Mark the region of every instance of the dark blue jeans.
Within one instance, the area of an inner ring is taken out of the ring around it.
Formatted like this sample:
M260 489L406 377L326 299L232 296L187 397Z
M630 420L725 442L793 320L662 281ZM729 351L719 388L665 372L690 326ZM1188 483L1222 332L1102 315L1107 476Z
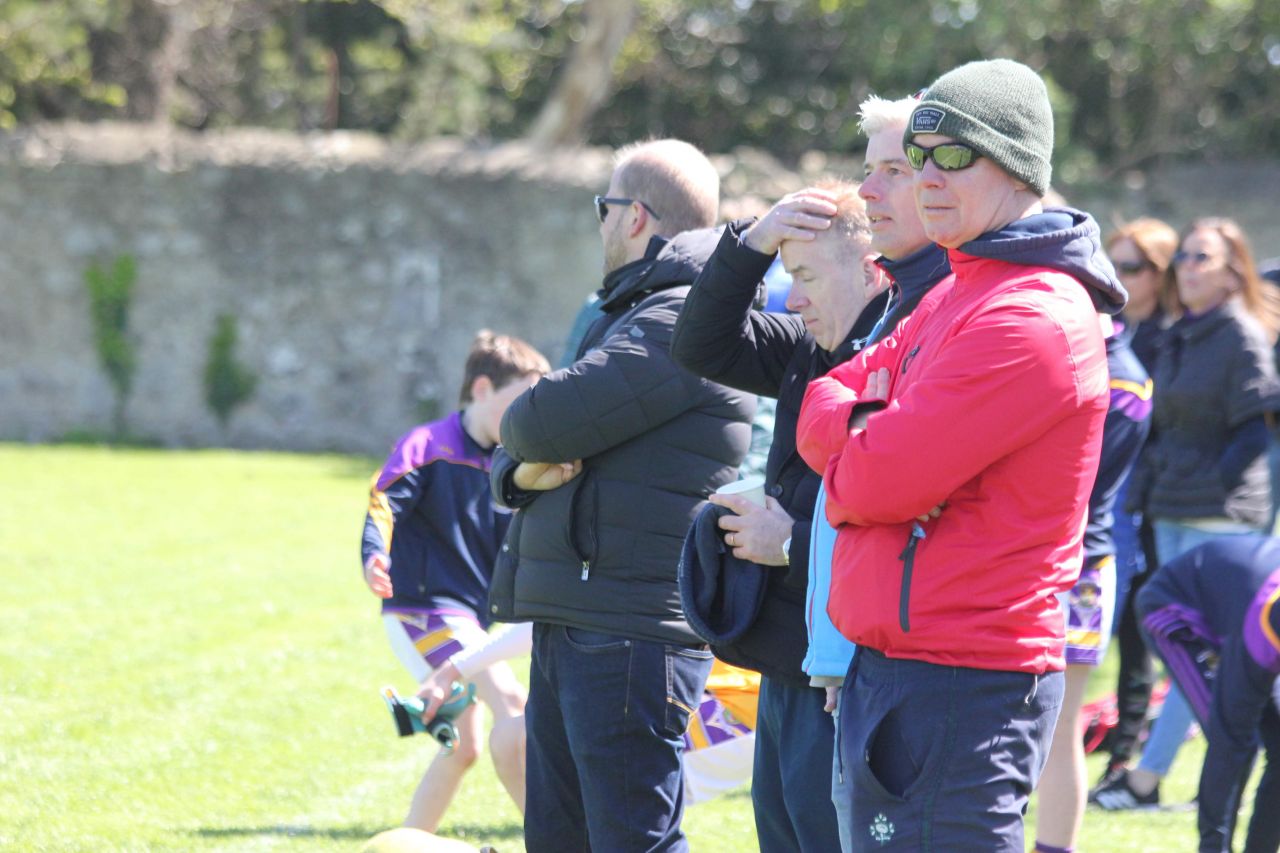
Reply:
M832 766L835 728L832 715L824 711L825 691L819 688L790 685L767 677L761 678L751 792L760 853L825 853L838 850L840 846L836 815L832 802L832 777L823 770Z
M680 827L683 810L682 738L692 710L698 706L712 662L711 651L545 624L535 623L526 719L527 745L525 844L529 853L556 851L684 851L689 848Z
M942 666L919 661L890 659L873 650L859 647L841 692L837 771L852 781L850 794L836 806L851 829L854 851L906 850L917 851L979 850L1024 853L1023 816L1046 759L1063 696L1065 676L1060 672L1042 675Z

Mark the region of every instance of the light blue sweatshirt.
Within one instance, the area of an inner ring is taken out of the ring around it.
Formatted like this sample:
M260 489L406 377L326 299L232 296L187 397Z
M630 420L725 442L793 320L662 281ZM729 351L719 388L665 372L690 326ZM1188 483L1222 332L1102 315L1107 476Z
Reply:
M824 485L818 491L813 518L805 612L809 646L802 666L814 686L834 686L842 684L856 646L839 632L829 618L827 611L834 549L837 535L826 519L826 493Z

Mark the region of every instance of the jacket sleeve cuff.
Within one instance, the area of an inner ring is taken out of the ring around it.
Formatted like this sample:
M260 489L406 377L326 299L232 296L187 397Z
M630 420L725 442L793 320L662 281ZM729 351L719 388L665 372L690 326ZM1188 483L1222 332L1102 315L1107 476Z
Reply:
M820 473L825 470L829 459L845 447L850 431L849 422L858 401L852 391L833 379L824 378L815 380L810 384L803 403L797 430L797 450L814 471Z
M808 566L810 554L810 542L812 526L812 520L799 519L793 525L789 553L789 565L778 568L786 573L783 577L783 584L788 587L802 591L808 586Z
M514 471L520 463L500 448L494 454L490 477L491 490L493 498L498 505L510 509L518 509L533 502L539 493L520 489L513 482Z
M737 280L759 282L774 261L775 255L762 253L751 248L742 241L742 235L756 222L755 218L748 218L733 221L726 227L716 251L716 255Z

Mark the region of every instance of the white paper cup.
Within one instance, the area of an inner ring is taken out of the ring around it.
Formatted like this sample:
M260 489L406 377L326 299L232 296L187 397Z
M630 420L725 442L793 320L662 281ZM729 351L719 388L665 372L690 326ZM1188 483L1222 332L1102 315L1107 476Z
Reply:
M752 476L724 485L716 490L716 494L741 496L762 507L766 506L764 486L765 480L763 476Z

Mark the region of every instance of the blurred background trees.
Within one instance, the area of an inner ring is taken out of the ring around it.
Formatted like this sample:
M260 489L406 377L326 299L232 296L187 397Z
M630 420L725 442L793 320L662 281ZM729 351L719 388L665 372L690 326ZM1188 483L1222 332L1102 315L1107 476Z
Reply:
M1171 154L1271 155L1280 150L1280 2L1270 0L801 0L0 0L0 126L51 119L129 119L198 129L252 124L289 130L360 129L412 139L445 134L483 140L526 138L549 144L579 141L613 146L648 134L677 134L715 152L750 144L788 158L810 149L845 150L860 147L854 120L858 103L868 94L909 95L952 66L975 58L1009 56L1040 69L1050 86L1059 119L1060 173L1068 180L1148 165Z

